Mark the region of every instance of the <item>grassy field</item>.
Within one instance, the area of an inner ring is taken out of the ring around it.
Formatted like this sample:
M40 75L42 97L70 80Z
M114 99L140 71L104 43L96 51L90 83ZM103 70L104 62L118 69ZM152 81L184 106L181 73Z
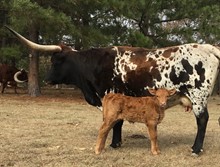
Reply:
M196 166L207 167L220 166L220 128L218 122L220 114L219 108L220 102L220 97L211 97L208 106L210 116L204 146L204 152L197 158L191 156L190 148L194 141L197 129L195 119L193 113L185 113L183 108L179 106L166 110L166 114L164 119L158 127L158 139L160 148L162 153L156 157L150 154L150 142L144 124L132 124L125 122L123 128L123 143L121 148L117 149L113 149L109 147L111 140L111 131L108 137L105 150L101 155L95 155L94 149L99 128L102 122L102 113L97 109L87 104L78 90L42 90L42 96L35 98L30 97L22 92L17 95L12 92L9 92L0 96L0 166L39 167L43 166L50 167L110 167L122 167L126 166L139 167L145 166L154 167L192 167Z

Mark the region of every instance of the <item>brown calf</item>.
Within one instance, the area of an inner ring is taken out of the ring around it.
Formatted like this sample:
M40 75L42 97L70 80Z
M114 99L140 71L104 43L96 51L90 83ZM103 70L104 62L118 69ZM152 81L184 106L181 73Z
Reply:
M157 139L157 125L161 122L164 117L164 112L167 100L167 98L175 93L177 91L174 89L170 90L162 89L155 90L150 88L149 92L154 96L152 97L135 97L127 96L120 94L116 94L110 93L105 96L103 100L103 123L99 131L99 132L95 149L95 154L100 154L105 146L105 142L109 132L114 125L120 120L126 120L130 122L136 122L145 123L148 128L148 130L151 142L151 150L152 154L156 155L160 153L158 146Z

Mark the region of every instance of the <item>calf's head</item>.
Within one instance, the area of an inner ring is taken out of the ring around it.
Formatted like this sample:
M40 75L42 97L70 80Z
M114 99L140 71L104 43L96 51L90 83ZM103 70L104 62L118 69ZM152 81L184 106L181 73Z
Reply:
M176 89L166 90L168 89L161 88L159 89L150 89L148 90L151 95L155 96L155 101L156 99L160 107L166 107L168 97L174 95L176 93Z

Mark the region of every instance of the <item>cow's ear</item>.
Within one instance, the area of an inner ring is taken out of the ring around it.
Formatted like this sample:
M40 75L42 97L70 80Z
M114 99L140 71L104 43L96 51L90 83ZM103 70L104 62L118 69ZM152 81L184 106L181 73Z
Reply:
M176 89L175 88L170 90L169 91L169 95L171 96L175 94L176 93Z
M155 95L156 94L156 90L154 89L148 89L148 90L151 95Z

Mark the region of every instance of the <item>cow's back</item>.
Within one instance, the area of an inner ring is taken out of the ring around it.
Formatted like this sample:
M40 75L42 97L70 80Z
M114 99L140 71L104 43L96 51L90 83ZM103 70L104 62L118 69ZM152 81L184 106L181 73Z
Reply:
M0 67L0 82L3 82L6 78L6 76L8 72L7 73L8 69L8 65L4 64L1 64Z
M157 103L155 101L153 97L136 97L126 96L121 94L115 93L108 93L103 99L103 112L104 116L117 118L116 117L120 119L125 119L131 122L144 122L149 118L156 114L157 116L159 108L159 107Z
M14 74L18 71L19 71L16 67L7 65L8 64L1 64L0 67L0 82L14 81Z

